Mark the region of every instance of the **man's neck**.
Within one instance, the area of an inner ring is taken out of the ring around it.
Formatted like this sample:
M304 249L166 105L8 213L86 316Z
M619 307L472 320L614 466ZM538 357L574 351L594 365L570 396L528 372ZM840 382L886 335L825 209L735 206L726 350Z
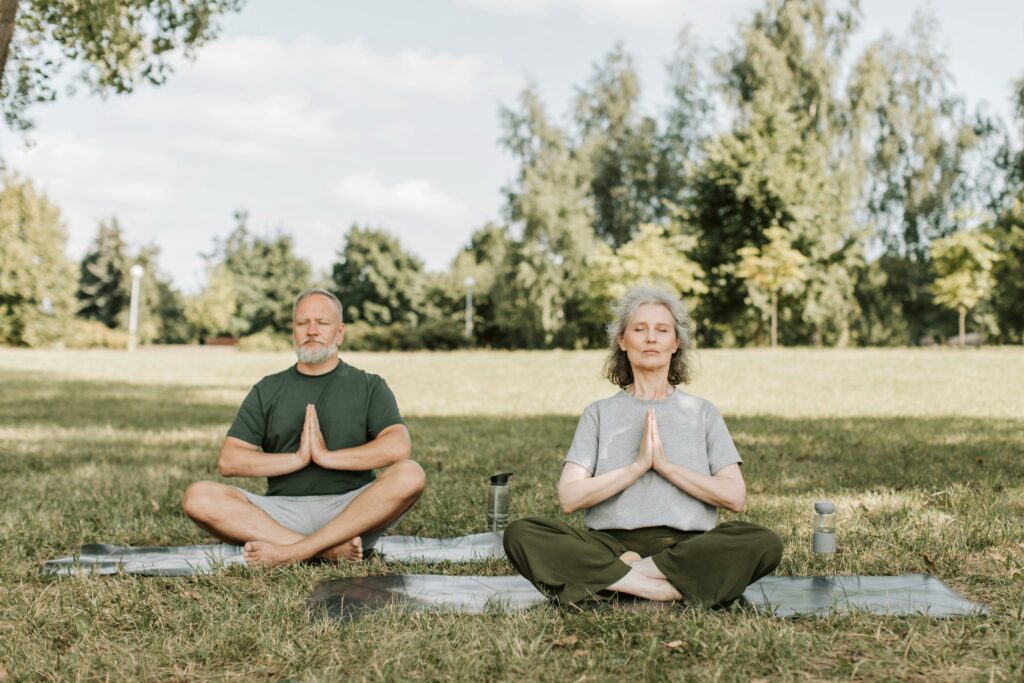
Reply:
M334 370L340 363L340 358L335 355L318 364L307 364L300 361L296 363L296 368L299 373L304 375L317 376L326 374Z

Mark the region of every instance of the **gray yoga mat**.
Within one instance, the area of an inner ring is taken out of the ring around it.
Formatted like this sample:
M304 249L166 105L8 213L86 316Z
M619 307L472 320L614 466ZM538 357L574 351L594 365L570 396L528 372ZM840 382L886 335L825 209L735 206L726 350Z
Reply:
M748 587L740 600L759 612L779 617L823 615L852 610L858 610L881 615L902 615L923 614L937 618L988 614L988 609L967 600L930 574L903 576L766 577ZM315 590L309 601L313 611L324 611L333 618L348 620L391 605L415 611L450 610L466 613L478 613L489 608L509 611L523 609L545 602L545 597L521 576L497 576L390 575L343 579L321 583ZM628 608L663 607L665 603L650 603L640 600L627 600L622 605Z
M227 544L162 547L129 547L106 544L90 544L82 547L78 554L47 561L39 571L42 576L105 575L118 573L177 577L211 573L232 565L245 565L241 547ZM434 564L446 561L457 562L480 561L504 557L501 532L489 532L459 537L440 539L411 536L383 536L374 549L384 563L421 562Z

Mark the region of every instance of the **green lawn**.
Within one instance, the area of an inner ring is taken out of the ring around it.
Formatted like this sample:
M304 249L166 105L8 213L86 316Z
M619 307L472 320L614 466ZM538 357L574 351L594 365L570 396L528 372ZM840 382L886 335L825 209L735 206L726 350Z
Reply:
M0 680L135 679L498 679L595 680L647 678L692 680L813 679L1021 680L1024 669L1024 350L703 351L700 379L689 389L719 405L745 460L749 507L740 517L776 528L787 546L779 574L930 572L993 611L990 617L941 621L861 615L783 621L743 612L685 608L649 613L605 609L576 614L543 607L525 613L472 616L381 612L350 625L308 615L305 604L315 584L328 578L389 572L385 566L299 566L269 572L239 570L193 579L115 577L44 581L36 577L41 562L95 541L140 545L208 542L179 512L180 494L192 480L215 477L215 452L244 392L261 376L291 363L289 355L194 349L143 350L137 353L0 350ZM345 360L384 376L395 390L414 437L414 455L428 473L428 491L394 532L443 536L483 531L486 475L504 468L512 469L512 513L558 515L553 485L582 407L614 389L600 378L600 352L466 353L348 354ZM829 562L811 555L809 531L813 501L826 496L839 502L841 552ZM416 573L511 573L509 564L495 562L476 566L409 566Z

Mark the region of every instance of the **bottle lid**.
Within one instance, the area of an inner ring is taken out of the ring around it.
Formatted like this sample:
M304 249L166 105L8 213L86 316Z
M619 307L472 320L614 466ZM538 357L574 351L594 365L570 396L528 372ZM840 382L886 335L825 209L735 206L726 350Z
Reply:
M490 483L493 485L507 485L509 477L514 475L510 472L505 472L503 473L495 474L490 477Z
M817 501L814 506L816 513L823 514L831 514L835 512L836 506L834 502L830 501Z

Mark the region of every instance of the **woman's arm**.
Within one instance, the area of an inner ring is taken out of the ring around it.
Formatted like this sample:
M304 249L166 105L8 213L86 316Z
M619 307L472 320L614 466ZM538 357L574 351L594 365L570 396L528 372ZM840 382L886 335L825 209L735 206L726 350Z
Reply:
M558 501L563 512L568 514L580 509L585 509L597 504L626 489L653 467L654 444L652 429L653 411L648 411L645 428L637 458L634 462L624 467L609 471L595 477L585 468L575 463L569 462L565 463L557 488Z
M735 512L742 511L745 501L745 485L739 465L735 463L724 467L709 477L687 467L670 462L665 452L658 433L656 419L652 423L653 443L653 469L668 481L687 494L706 503Z

